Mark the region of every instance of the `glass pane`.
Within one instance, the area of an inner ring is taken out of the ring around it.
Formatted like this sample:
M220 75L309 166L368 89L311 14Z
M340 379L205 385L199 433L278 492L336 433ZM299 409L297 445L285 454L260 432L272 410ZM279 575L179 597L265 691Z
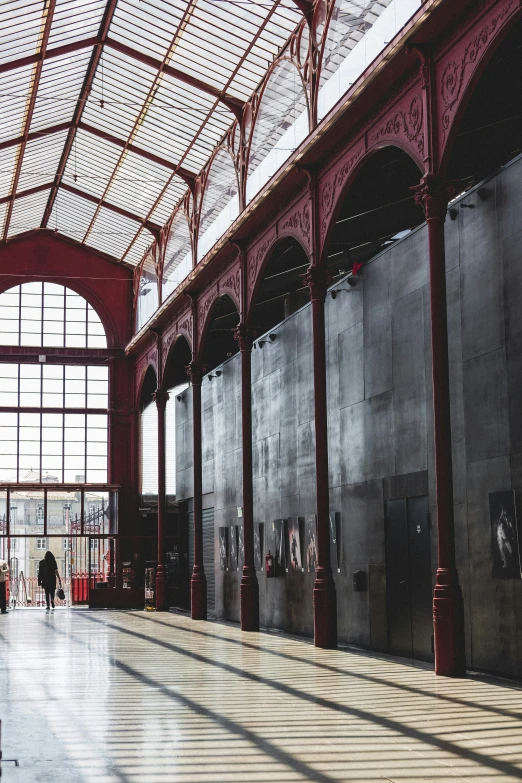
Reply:
M80 531L81 507L81 492L67 492L59 490L54 490L49 489L47 497L47 512L48 532L54 534L60 533L67 534Z
M44 492L39 490L32 490L28 489L27 491L18 491L10 493L10 535L23 534L32 535L43 534L44 530Z
M7 492L4 490L0 490L0 536L6 535L7 531ZM4 559L2 555L0 550L0 558Z
M85 492L84 504L85 522L85 532L90 533L108 534L109 530L110 509L109 498L109 492L96 490L94 491Z
M0 363L0 406L13 407L18 406L18 365L14 364L6 364Z

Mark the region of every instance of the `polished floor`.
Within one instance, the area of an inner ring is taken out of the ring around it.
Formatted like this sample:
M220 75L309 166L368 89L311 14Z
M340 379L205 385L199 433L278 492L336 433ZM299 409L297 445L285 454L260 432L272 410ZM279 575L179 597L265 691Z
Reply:
M522 777L522 690L506 684L436 678L432 671L351 651L320 651L307 642L272 634L242 634L237 627L215 623L196 623L183 616L137 612L16 610L0 618L0 715L2 722L2 783L146 783L241 781L389 782L446 781L520 781Z

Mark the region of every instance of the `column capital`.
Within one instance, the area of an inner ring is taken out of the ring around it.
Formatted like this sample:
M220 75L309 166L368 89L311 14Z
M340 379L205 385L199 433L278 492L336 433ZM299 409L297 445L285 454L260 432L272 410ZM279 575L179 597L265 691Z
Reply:
M307 270L307 271L302 277L304 286L309 288L311 300L325 300L328 287L331 283L332 279L326 267L320 266L310 265Z
M254 330L244 325L239 325L234 331L234 338L238 344L241 351L251 351L252 347L256 334Z
M409 188L413 191L415 202L423 208L427 220L434 218L444 219L449 201L457 195L460 182L457 180L445 180L427 173L421 180L419 184Z
M190 380L193 386L200 386L202 382L203 372L203 367L199 364L195 362L191 362L185 369Z
M170 397L167 391L162 389L157 389L152 395L158 409L165 409L166 404Z

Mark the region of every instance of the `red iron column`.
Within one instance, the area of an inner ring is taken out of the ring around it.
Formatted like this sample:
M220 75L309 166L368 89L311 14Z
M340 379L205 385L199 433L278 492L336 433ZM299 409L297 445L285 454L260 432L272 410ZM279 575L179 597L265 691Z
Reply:
M436 488L438 546L438 565L433 604L435 663L435 674L447 676L463 676L465 671L464 615L462 594L458 579L455 557L450 401L447 320L444 225L448 201L456 192L454 184L437 179L427 174L415 188L415 200L424 207L428 230L430 284L431 330L434 422L434 445Z
M242 472L243 494L244 558L244 562L240 590L240 607L241 629L245 631L259 631L259 588L254 561L253 506L252 428L251 365L251 355L253 339L253 332L244 326L239 326L234 334L239 345L241 354L242 410Z
M337 624L336 591L331 567L330 550L329 497L328 462L326 364L325 333L325 303L328 281L327 269L311 265L303 280L304 284L309 287L311 298L313 333L313 364L316 455L317 549L317 569L314 587L314 646L325 648L335 648L337 644Z
M187 369L188 374L192 384L193 406L193 459L194 481L193 515L194 519L194 563L191 581L191 618L197 620L207 620L207 588L203 562L202 494L202 449L201 394L202 372L201 367L195 363L191 363Z
M158 415L158 548L156 578L156 611L167 611L165 555L166 489L165 483L166 471L165 432L165 416L166 404L169 398L168 392L158 388L154 394Z

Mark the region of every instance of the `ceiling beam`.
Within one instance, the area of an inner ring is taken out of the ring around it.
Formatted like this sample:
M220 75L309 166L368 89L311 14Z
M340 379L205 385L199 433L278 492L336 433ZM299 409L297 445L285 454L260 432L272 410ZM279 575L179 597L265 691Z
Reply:
M49 49L44 53L40 52L0 64L0 74L32 65L41 61L45 61L70 54L80 50L94 46L97 42L97 37L91 37L82 40L71 42L71 43Z
M13 138L0 142L0 150L21 144L25 140L28 142L69 129L71 126L71 122L66 122L37 131L29 132L26 136L24 135Z
M314 7L313 0L291 0L294 4L303 14L303 15L310 24Z
M23 191L18 191L14 196L10 194L1 198L0 199L0 205L6 203L10 201L14 198L16 200L20 198L44 191L51 188L53 183L51 182L49 183L41 184L25 190Z
M95 204L103 207L113 212L145 226L154 236L159 235L161 230L161 226L143 218L123 208L100 199L93 195L85 192L80 189L62 182L60 186L60 189L75 195Z
M44 213L41 224L42 229L46 227L52 212L58 188L62 179L70 152L73 145L78 125L81 119L85 104L91 91L92 85L108 32L111 23L116 9L117 0L107 0L106 6L97 37L97 42L94 47L76 106L68 135L58 166L54 181Z
M186 84L195 88L217 99L227 107L234 115L240 121L244 103L233 96L229 95L199 79L188 74L155 58L140 52L129 46L113 39L107 37L106 45L111 48L150 67L158 72L167 74Z
M78 128L107 141L121 148L132 152L139 156L157 164L179 175L188 185L192 186L195 180L197 175L163 158L115 136L86 123L80 122Z
M4 227L3 240L5 241L8 235L14 202L14 198L17 191L28 137L32 121L45 55L53 21L56 4L56 0L49 0L48 4L43 12L41 38L39 47L39 51L41 58L33 67L32 83L24 121L23 138L19 151L15 169L11 185L11 198L7 210Z

